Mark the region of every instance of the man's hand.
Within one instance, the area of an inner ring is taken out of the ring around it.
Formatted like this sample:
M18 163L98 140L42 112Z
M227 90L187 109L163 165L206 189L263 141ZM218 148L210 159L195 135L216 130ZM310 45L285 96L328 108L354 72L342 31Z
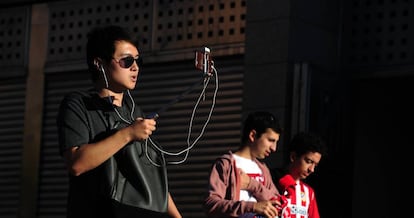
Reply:
M131 140L144 140L148 138L152 133L152 132L156 130L156 121L153 119L148 119L138 118L129 126L130 130Z
M240 188L246 190L248 186L250 183L251 178L240 168L238 168L238 171L240 176L241 186Z
M278 214L277 206L280 206L280 202L279 201L275 199L276 200L263 201L255 203L254 208L254 212L258 214L263 215L267 218L273 218L279 215Z

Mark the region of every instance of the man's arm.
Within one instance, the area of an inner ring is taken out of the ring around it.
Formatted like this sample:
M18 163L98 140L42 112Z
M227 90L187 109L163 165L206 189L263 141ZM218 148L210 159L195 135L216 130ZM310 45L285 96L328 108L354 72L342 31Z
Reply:
M172 218L180 218L182 217L179 211L174 202L173 197L172 199L170 192L168 195L168 215Z

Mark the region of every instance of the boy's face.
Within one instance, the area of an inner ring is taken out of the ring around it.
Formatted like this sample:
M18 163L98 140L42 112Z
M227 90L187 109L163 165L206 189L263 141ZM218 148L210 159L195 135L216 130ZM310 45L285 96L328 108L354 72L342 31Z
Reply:
M298 157L293 152L290 157L291 163L291 169L290 167L291 175L296 179L306 179L310 174L314 173L315 170L320 161L322 156L320 153L316 152L308 152Z
M250 138L251 137L253 141L252 148L252 153L255 157L259 159L263 159L267 157L273 152L275 152L277 148L277 144L279 140L280 134L276 132L269 128L258 138L255 130L252 130L251 134Z

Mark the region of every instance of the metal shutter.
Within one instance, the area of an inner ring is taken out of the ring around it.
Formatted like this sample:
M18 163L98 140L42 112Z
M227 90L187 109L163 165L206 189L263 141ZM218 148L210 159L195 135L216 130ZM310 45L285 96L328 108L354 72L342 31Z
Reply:
M62 217L66 217L66 207L67 187L68 179L67 174L62 157L59 155L57 133L56 118L59 104L64 94L70 91L90 87L89 74L84 72L66 72L68 73L56 74L48 74L45 78L44 118L42 136L43 141L41 150L40 161L38 207L38 217L51 217L55 218Z
M19 211L21 192L20 188L22 183L22 162L24 129L24 125L26 82L28 35L28 26L30 14L28 7L21 7L17 8L0 8L0 101L2 104L0 108L0 208L0 218L17 217Z
M0 188L0 217L4 218L11 217L16 217L18 211L20 196L20 191L22 159L22 149L24 120L25 100L25 77L19 77L21 78L5 79L0 81L0 100L3 104L0 108Z

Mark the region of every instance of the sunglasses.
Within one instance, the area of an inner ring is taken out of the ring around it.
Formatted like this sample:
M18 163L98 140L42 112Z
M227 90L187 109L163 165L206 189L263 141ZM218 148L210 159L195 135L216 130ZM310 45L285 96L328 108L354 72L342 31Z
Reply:
M141 67L143 62L141 57L139 56L138 56L135 58L131 56L127 56L127 57L122 58L118 60L117 61L114 57L113 59L118 63L120 67L125 68L129 68L133 65L134 61L137 63L138 67Z

